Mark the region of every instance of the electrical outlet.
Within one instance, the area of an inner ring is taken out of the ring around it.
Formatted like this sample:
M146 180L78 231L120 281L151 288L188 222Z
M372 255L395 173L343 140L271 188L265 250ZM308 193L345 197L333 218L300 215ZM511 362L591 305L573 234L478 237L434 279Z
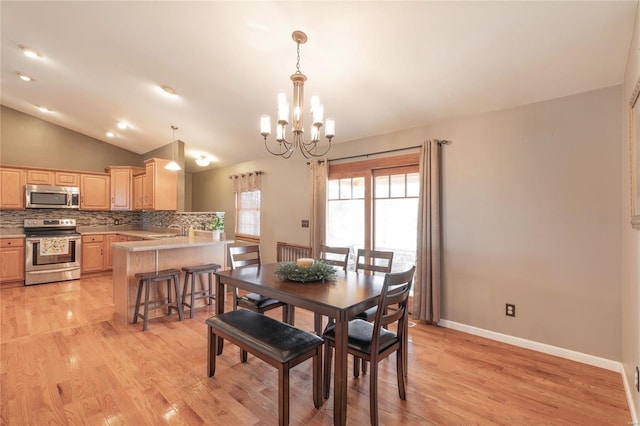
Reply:
M301 223L302 228L309 228L309 220L302 220Z
M638 366L636 366L635 371L635 386L637 391L640 392L640 371Z
M515 304L506 304L505 310L505 314L506 316L515 317L516 315L516 308Z

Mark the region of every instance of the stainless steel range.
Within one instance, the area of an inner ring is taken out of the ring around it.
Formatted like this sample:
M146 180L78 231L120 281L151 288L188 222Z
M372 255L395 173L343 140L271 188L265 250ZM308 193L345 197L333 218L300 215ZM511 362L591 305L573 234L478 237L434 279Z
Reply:
M29 285L79 279L81 270L81 236L76 230L76 219L24 219L24 228L26 236L25 255L25 285Z

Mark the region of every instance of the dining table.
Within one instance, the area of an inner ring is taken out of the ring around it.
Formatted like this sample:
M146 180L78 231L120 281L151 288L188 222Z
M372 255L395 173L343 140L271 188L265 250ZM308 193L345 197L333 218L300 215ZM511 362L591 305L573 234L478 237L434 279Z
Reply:
M216 272L217 280L217 295L225 294L225 285L231 287L256 293L335 319L334 394L334 425L345 425L347 417L348 331L348 323L356 314L377 305L382 290L384 277L349 271L337 270L335 277L330 280L309 282L299 282L281 279L276 274L278 263L270 263ZM216 303L216 314L224 313L224 303ZM218 355L222 353L224 343L219 339ZM315 332L321 335L322 331L316 328Z

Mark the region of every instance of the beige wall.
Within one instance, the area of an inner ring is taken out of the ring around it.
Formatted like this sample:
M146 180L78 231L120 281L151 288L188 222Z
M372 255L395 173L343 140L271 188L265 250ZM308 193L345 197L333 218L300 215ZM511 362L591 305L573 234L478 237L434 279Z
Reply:
M335 145L329 158L417 145L426 138L450 139L454 142L444 148L444 273L443 314L448 320L613 360L621 360L620 299L620 188L622 139L620 102L622 90L619 86L514 109L455 120L435 126L409 130ZM279 240L308 244L308 233L300 228L300 219L309 217L308 172L305 160L298 156L289 160L272 158L216 171L193 174L194 210L234 210L228 174L263 169L262 244L266 262L275 259L275 242ZM517 304L517 318L507 318L504 314L505 303ZM234 229L232 220L227 220L227 231ZM202 189L206 187L206 196L198 195Z
M622 173L621 178L622 197L621 210L622 272L621 281L622 285L621 322L622 344L622 360L624 368L624 376L632 395L636 416L640 416L640 394L634 389L634 371L636 366L640 366L640 230L632 230L630 223L630 166L631 162L628 147L629 124L628 117L630 99L637 81L640 77L640 33L638 27L640 23L640 8L636 15L635 26L626 69L621 107L623 116L623 148L621 154Z
M232 238L235 227L235 201L231 186L230 175L253 171L263 171L261 197L261 249L264 262L274 262L276 258L276 242L281 241L305 245L309 244L309 229L301 227L301 220L309 218L309 171L305 159L296 157L288 160L272 157L225 168L192 174L192 206L194 211L225 211L225 230Z
M0 164L99 172L104 172L106 167L120 165L143 166L142 157L135 153L122 149L87 136L42 120L33 116L2 106L0 110Z

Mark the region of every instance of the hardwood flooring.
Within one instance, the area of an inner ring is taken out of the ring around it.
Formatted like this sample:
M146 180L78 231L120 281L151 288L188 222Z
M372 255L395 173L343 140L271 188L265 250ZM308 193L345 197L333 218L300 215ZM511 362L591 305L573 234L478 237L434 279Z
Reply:
M0 423L4 425L84 424L93 425L150 425L167 424L202 425L269 425L277 423L277 375L273 368L250 355L248 364L240 364L237 347L226 345L214 379L206 377L206 318L214 314L213 306L197 309L195 318L179 322L176 315L151 321L147 332L141 332L141 324L128 325L113 315L111 276L103 276L68 282L0 289ZM631 421L620 374L455 331L416 323L410 330L407 401L398 399L394 356L380 363L379 392L380 423L384 425L628 425ZM332 425L332 397L318 410L314 408L311 393L311 362L306 362L291 370L291 424ZM349 378L348 424L357 425L369 424L369 374L356 379ZM313 314L301 309L296 309L296 326L312 330ZM278 319L280 311L272 313Z

